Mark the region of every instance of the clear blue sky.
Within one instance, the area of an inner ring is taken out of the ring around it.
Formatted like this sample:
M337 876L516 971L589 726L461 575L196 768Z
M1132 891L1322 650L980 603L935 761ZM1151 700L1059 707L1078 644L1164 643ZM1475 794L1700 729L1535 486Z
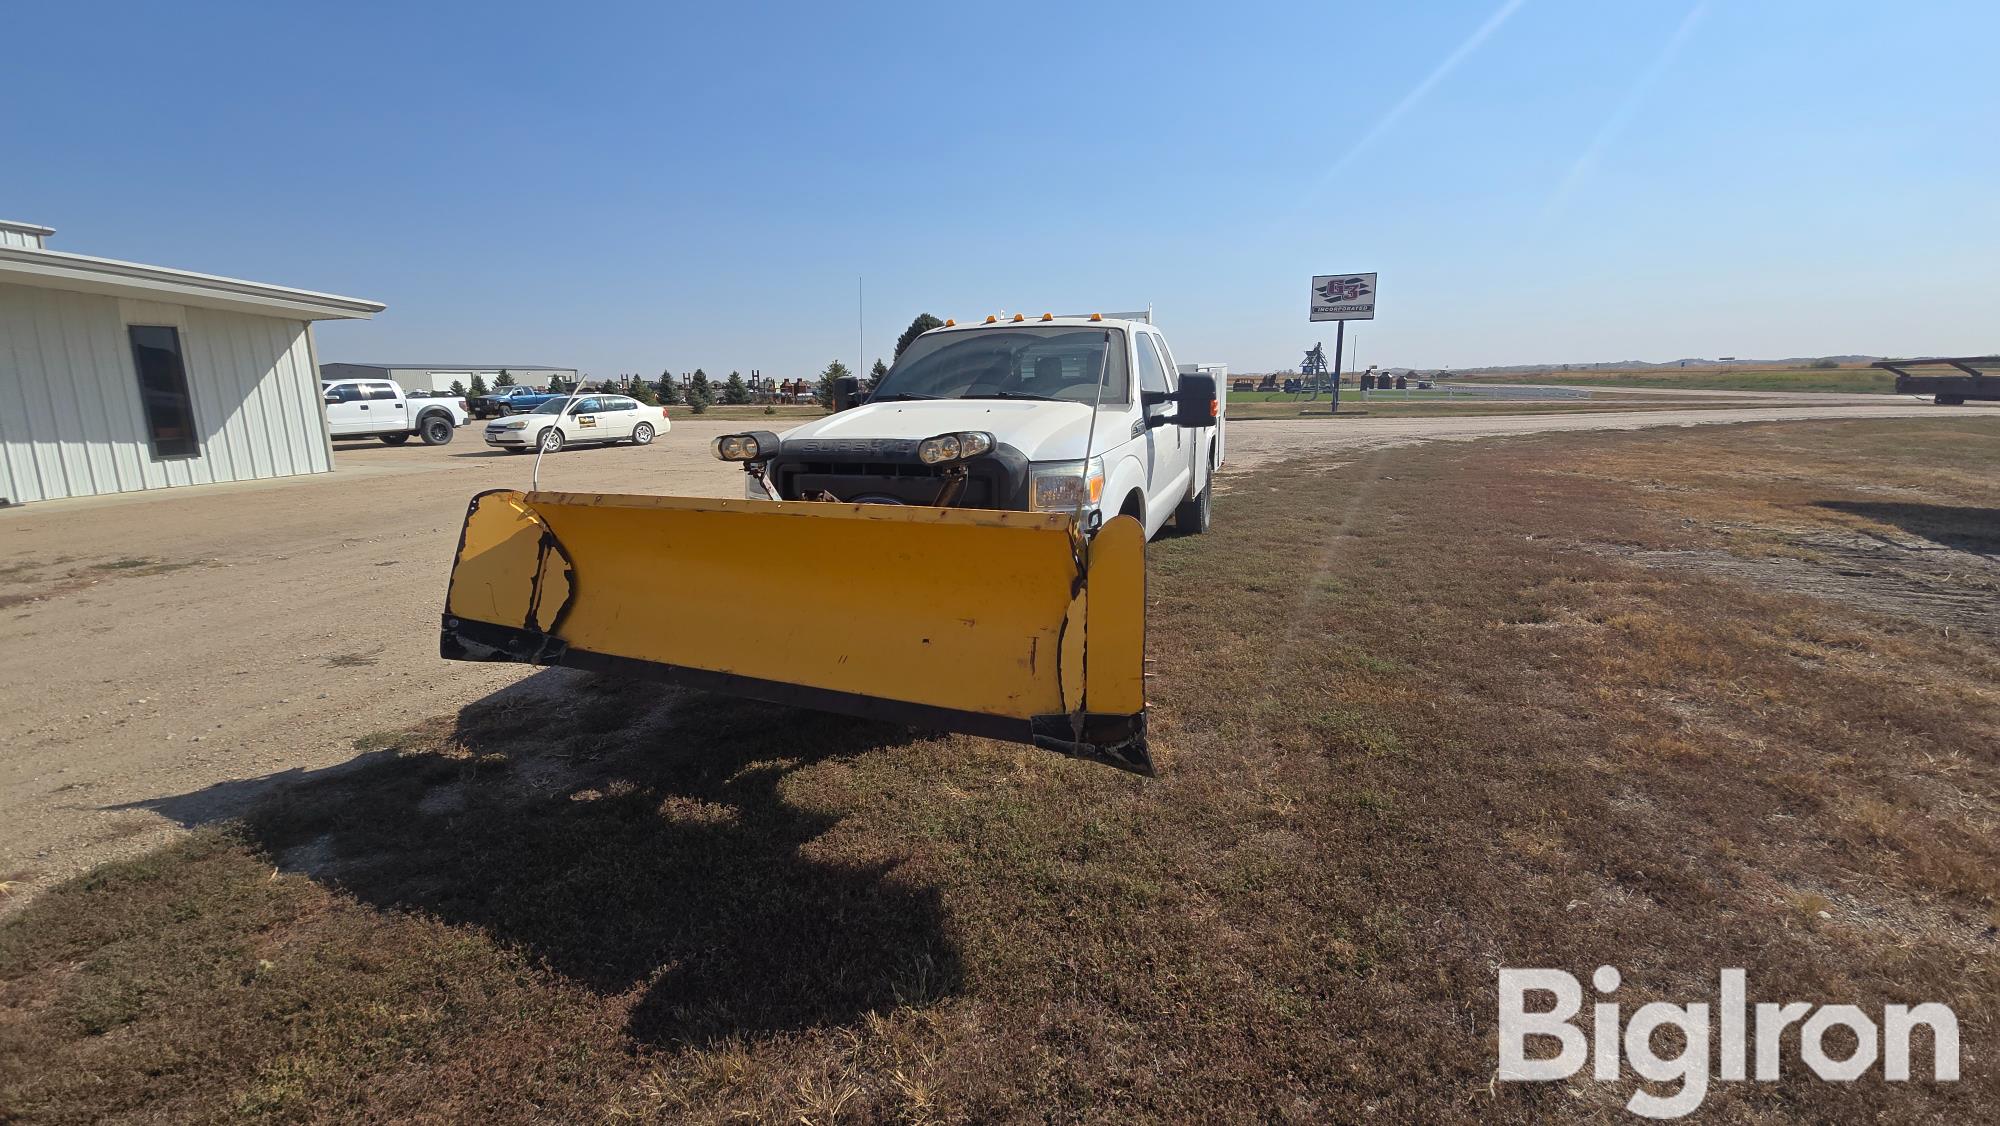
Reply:
M866 357L886 356L911 316L1155 307L1182 356L1255 371L1288 366L1333 328L1305 322L1310 274L1379 270L1380 318L1351 335L1363 363L1465 366L1504 362L2000 351L2000 86L1984 61L2000 34L2000 4L1728 0L1479 0L1408 4L853 5L77 3L15 9L1 95L0 215L57 226L54 247L382 299L390 308L373 322L322 327L322 359L574 363L597 375L701 367L794 376L857 357L856 276L867 277Z

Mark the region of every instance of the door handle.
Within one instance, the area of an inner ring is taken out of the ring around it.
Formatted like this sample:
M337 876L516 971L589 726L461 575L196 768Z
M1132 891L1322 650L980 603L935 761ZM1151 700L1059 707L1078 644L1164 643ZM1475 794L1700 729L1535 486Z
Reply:
M368 404L364 403L359 405L361 410L366 410L370 409Z

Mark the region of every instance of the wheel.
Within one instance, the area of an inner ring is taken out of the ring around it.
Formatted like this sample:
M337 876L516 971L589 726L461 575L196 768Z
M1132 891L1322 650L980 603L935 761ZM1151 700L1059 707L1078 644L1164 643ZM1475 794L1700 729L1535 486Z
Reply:
M1964 401L1962 397L1954 395L1936 395L1934 398L1934 405L1941 405L1956 406L1963 405Z
M432 414L421 418L419 428L423 444L434 446L448 444L453 438L455 429L450 418L442 414Z
M641 422L635 425L630 439L634 445L647 445L654 439L654 429L650 424Z
M555 453L561 451L565 444L565 436L559 428L551 427L542 432L540 439L540 447L544 453Z
M1177 506L1175 513L1175 526L1182 535L1203 534L1210 528L1212 513L1213 471L1211 471L1200 492Z
M391 446L402 446L408 442L410 435L406 433L400 433L398 434L387 434L379 436L381 441L385 444Z

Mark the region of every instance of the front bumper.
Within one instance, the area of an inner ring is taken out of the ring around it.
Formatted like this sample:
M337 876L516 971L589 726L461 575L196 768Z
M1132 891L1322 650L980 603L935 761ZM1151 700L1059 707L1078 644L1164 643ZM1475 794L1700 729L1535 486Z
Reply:
M520 447L526 445L525 429L505 429L494 427L487 427L484 432L484 439L487 445Z

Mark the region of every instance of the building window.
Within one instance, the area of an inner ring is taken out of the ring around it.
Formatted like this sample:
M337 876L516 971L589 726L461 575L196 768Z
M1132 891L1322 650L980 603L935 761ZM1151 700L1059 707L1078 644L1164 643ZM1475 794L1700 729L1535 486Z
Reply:
M172 326L134 325L128 327L153 456L158 459L200 456L200 450L178 329Z

